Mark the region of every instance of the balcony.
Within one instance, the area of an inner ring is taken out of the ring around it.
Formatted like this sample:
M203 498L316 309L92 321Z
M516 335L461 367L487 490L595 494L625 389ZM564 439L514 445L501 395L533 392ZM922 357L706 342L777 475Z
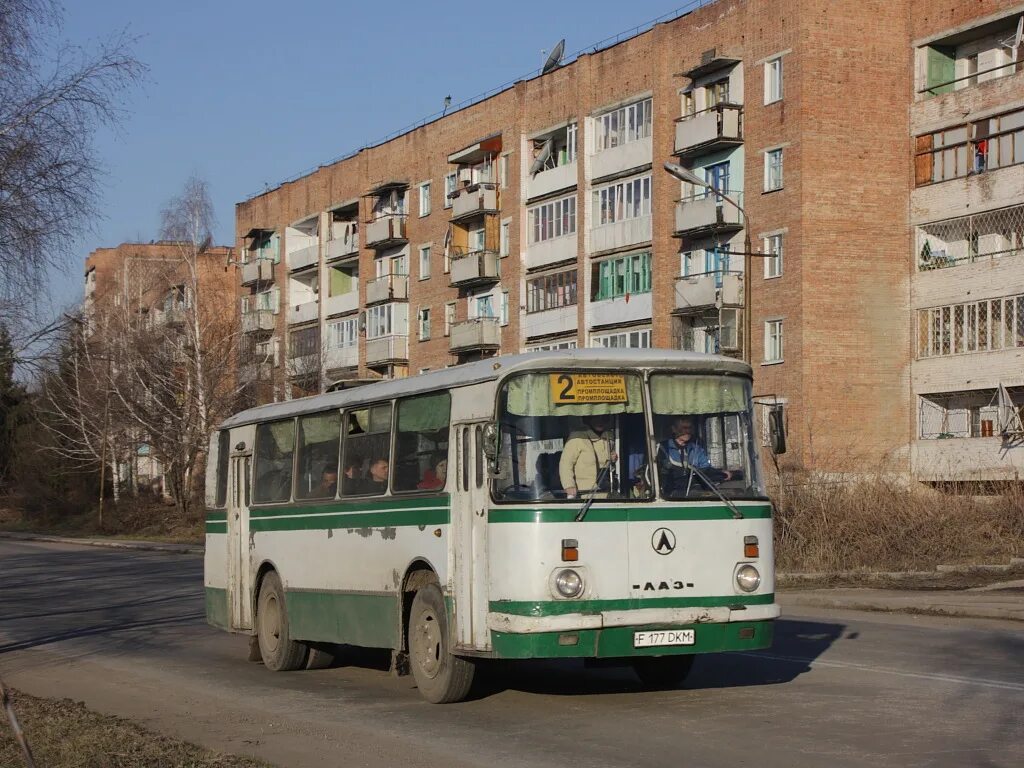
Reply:
M273 261L269 259L257 258L242 266L242 274L241 281L242 285L249 285L260 282L268 282L273 280Z
M187 312L187 307L180 305L162 308L156 316L158 325L167 326L177 326L184 325L188 319Z
M721 200L709 191L677 201L675 213L675 236L691 238L739 231L744 228L743 217L735 206ZM742 204L742 192L726 192L731 198Z
M450 266L450 286L459 287L498 281L499 277L499 259L496 251L484 250L469 253L452 259Z
M345 347L337 347L329 348L326 352L325 364L328 369L348 368L358 366L359 358L359 350L358 345L353 344Z
M326 297L324 300L324 311L326 316L341 314L354 311L359 308L359 294L358 289L339 295Z
M268 362L262 362L258 363L248 363L240 365L238 377L241 382L246 383L257 381L268 381L272 379L273 373L273 365Z
M290 271L296 271L317 264L319 259L319 245L315 243L309 246L292 251L287 254L287 263Z
M391 301L408 301L408 277L404 275L384 275L368 282L366 290L366 301L367 305Z
M588 322L589 327L615 325L652 319L652 294L648 293L636 294L592 301L587 308Z
M591 180L596 180L652 164L652 137L647 137L604 150L590 156L591 172Z
M366 340L366 365L373 365L408 360L408 335L389 335Z
M652 217L647 215L598 226L591 230L590 239L590 253L593 254L647 242L652 239Z
M577 185L578 181L578 163L576 161L564 165L541 171L527 180L527 199L542 197L564 189L568 189Z
M367 247L378 248L393 244L403 243L407 241L406 226L406 214L384 214L368 223L365 230Z
M359 236L357 232L347 237L338 238L328 241L327 246L327 253L326 257L329 261L358 253L360 247L359 242Z
M491 183L482 183L458 189L452 196L452 211L451 220L454 221L487 213L497 213L499 209L498 204L498 193L495 185Z
M249 333L263 331L270 331L274 330L276 323L275 313L269 309L259 309L250 311L242 314L242 332Z
M318 302L314 300L290 307L288 314L288 324L298 324L317 320L319 316Z
M578 247L578 234L567 235L540 242L529 244L526 249L525 264L527 269L533 269L564 261L576 260Z
M684 312L707 307L744 306L744 293L743 274L739 272L710 272L702 274L678 277L675 284L675 310Z
M496 349L500 348L501 342L501 328L499 319L491 317L482 317L455 323L451 326L450 337L450 351L455 352Z
M712 152L742 144L742 107L735 105L720 104L707 110L681 118L676 121L675 143L675 155L684 160L698 155Z
M542 311L526 313L524 320L524 332L527 337L544 336L567 332L578 328L579 322L577 305L571 305Z

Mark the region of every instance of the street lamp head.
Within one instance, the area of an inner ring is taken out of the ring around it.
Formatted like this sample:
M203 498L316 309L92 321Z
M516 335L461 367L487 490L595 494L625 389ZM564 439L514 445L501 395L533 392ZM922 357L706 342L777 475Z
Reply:
M670 174L681 181L690 183L702 188L710 188L710 185L695 174L679 165L669 162L665 162L663 168Z

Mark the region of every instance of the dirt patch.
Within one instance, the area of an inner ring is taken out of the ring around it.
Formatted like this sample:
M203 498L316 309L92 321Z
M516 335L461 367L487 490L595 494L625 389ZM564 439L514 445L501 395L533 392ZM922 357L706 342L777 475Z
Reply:
M100 715L69 699L42 699L12 690L15 710L38 766L52 768L265 768L270 765L253 759L219 754L188 743L150 732L122 718ZM18 766L24 763L21 749L14 739L6 718L0 713L0 766Z

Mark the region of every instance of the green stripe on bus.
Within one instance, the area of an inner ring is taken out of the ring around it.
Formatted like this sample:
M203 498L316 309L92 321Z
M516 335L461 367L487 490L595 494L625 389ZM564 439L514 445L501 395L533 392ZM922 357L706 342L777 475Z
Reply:
M226 522L207 522L205 526L205 534L227 534L227 523Z
M669 609L675 608L713 607L772 604L774 600L774 594L746 596L664 597L611 599L607 600L563 600L541 601L493 601L489 603L489 611L516 615L538 617L578 613L583 614L595 614L607 611L637 610L647 608Z
M737 651L749 651L769 648L773 642L774 624L769 620L763 621L688 625L695 631L695 644L688 646L666 646L633 648L633 632L641 627L618 627L601 629L519 634L491 631L492 647L497 657L506 659L599 657L606 658L624 658L638 656L662 656ZM678 626L649 625L642 629L682 628ZM740 634L745 631L751 637L744 637ZM567 644L574 639L575 644Z
M450 511L446 508L441 508L422 510L401 510L384 512L338 513L328 512L321 508L318 514L308 514L304 516L290 515L277 518L255 518L250 520L250 530L254 532L337 529L342 528L401 527L417 526L422 527L448 524L450 520Z
M291 635L299 640L347 644L367 647L398 648L400 644L400 630L401 612L398 594L384 595L321 592L316 591L286 591L285 598Z
M205 517L206 523L215 522L226 522L227 518L227 514L226 510L214 510L212 511L207 511Z
M339 513L348 513L401 510L427 508L447 510L450 503L448 495L440 497L435 496L406 498L402 497L385 497L347 501L332 501L317 503L294 504L266 506L255 506L250 509L250 518L255 519L264 517L300 516L330 512Z
M733 511L726 506L635 507L625 506L606 508L592 507L583 522L697 521L733 519ZM491 507L488 513L488 521L492 523L573 523L579 510L579 505L551 508L515 508ZM771 506L765 505L754 507L738 507L746 519L771 519Z
M226 589L207 587L205 589L205 610L207 622L213 626L225 629L230 627L228 604L228 594Z

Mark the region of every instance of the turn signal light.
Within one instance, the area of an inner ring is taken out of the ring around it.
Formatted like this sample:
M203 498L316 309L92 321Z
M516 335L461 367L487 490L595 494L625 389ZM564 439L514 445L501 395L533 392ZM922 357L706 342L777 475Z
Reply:
M744 539L744 558L755 558L759 557L759 546L757 536L746 536Z
M562 562L574 562L578 561L578 541L574 539L563 539L561 543L562 547Z

